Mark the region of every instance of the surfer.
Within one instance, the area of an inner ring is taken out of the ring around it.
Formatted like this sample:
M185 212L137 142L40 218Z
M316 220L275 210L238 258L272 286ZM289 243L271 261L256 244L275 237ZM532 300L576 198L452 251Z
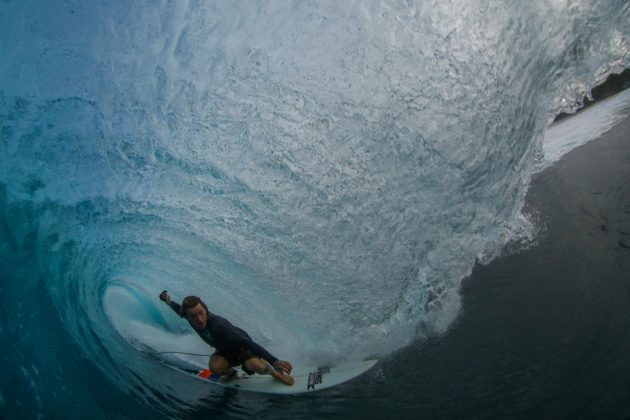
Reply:
M221 380L229 380L236 375L236 370L232 367L241 365L244 372L251 375L255 373L272 375L276 379L288 385L293 385L294 380L290 375L292 366L289 362L277 359L261 346L253 341L245 331L233 325L227 320L210 312L205 304L199 297L191 296L184 298L181 305L171 300L167 291L163 291L159 296L161 300L171 307L179 316L186 319L198 335L208 344L216 349L215 353L209 359L209 370L222 376Z

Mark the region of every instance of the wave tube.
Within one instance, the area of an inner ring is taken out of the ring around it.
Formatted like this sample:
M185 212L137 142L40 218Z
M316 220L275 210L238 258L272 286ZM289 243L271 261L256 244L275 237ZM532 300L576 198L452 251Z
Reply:
M27 325L61 346L68 343L121 391L162 407L179 394L154 378L155 362L137 350L200 349L199 343L156 297L165 288L178 300L189 294L201 295L213 310L247 330L275 355L292 360L317 361L388 354L418 337L446 331L460 311L459 284L476 263L498 255L508 241L527 239L534 228L520 211L549 115L575 107L584 92L611 72L628 66L630 7L614 1L588 2L413 2L287 4L283 3L141 2L121 5L95 1L57 3L33 1L3 3L0 19L0 82L2 221L0 233L5 288L19 298L2 311L2 326L10 324L13 310L38 295L48 304L29 306L50 323ZM26 373L13 378L29 390L34 372L24 361ZM17 346L3 361L7 365L23 359ZM46 357L34 351L28 360L35 366L45 364ZM35 338L20 337L22 347L35 348ZM79 392L85 378L68 379ZM17 337L17 330L5 329L8 338ZM40 388L40 399L53 394Z

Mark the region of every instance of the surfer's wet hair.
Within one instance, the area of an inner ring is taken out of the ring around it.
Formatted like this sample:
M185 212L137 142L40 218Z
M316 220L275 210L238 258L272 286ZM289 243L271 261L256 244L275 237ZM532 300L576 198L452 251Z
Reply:
M195 296L188 296L183 299L181 306L181 317L186 318L187 309L188 310L200 304L209 315L209 311L206 305L199 297Z

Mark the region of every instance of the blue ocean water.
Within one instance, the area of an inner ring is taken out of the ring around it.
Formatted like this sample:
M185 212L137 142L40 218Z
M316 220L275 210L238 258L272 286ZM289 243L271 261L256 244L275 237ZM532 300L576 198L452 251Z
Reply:
M578 107L578 99L613 72L630 66L630 4L620 1L334 2L163 2L33 1L0 2L0 236L2 368L0 411L8 417L71 417L182 416L204 396L219 414L264 413L289 402L261 399L222 403L226 397L188 383L139 350L209 353L209 349L156 298L166 288L176 300L191 293L202 296L215 311L243 327L274 354L297 363L323 363L351 358L390 357L415 340L445 333L461 313L461 284L477 264L500 256L506 245L533 243L540 226L522 211L531 177L544 159L543 133L554 114ZM323 406L323 415L344 415L344 408Z

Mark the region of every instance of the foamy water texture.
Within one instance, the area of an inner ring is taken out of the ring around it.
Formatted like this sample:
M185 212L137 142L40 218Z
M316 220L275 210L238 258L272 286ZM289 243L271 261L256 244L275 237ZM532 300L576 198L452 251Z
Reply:
M178 300L191 293L204 297L211 309L251 332L255 339L279 357L305 363L388 355L417 337L445 332L460 312L460 284L476 263L496 257L508 241L527 241L536 229L520 212L546 124L554 113L572 108L589 88L630 64L630 4L616 1L334 2L118 2L56 1L4 1L0 7L0 90L2 214L2 253L7 265L7 290L18 296L43 296L50 301L49 312L62 321L54 337L77 344L80 352L121 389L147 399L147 387L161 391L161 385L148 380L152 360L139 357L137 349L210 351L156 296L165 288Z

